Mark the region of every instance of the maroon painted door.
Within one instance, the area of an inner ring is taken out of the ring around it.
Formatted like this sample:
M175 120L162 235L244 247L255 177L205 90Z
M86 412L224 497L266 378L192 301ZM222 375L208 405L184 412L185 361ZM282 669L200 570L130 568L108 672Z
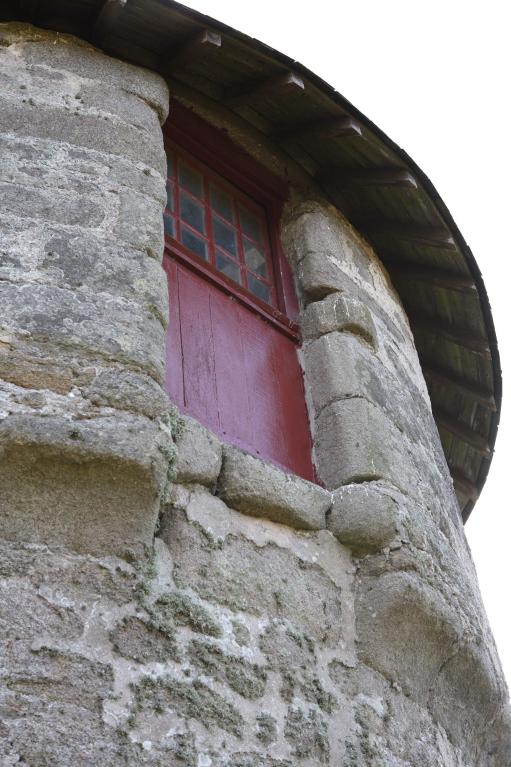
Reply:
M303 378L296 351L296 342L268 320L232 295L167 253L164 262L169 284L170 320L167 341L167 387L170 396L182 410L208 427L223 440L310 480L314 479L310 432L303 387Z

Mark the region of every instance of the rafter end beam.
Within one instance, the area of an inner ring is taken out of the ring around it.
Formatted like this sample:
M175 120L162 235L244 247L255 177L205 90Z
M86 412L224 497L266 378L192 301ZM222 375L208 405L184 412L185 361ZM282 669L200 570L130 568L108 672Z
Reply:
M127 4L127 0L105 0L97 16L93 27L92 34L94 39L100 42L111 32L117 21Z
M462 396L466 396L474 400L492 412L496 412L497 409L495 400L491 392L486 391L467 381L463 380L446 370L443 370L429 363L423 363L422 367L425 377L434 383L451 388L459 392Z
M166 72L170 72L185 66L190 62L200 60L206 57L212 53L221 49L222 45L222 37L220 33L216 31L207 29L203 29L189 39L184 43L171 50L161 58L161 68Z
M477 294L477 289L473 279L469 276L457 274L453 272L409 266L405 264L387 260L386 265L392 275L401 280L424 283L432 286L474 295Z
M403 240L413 242L420 245L450 250L456 250L457 246L450 232L442 227L430 226L425 227L418 224L404 224L387 222L361 221L358 226L370 236L387 236L399 240Z
M293 92L302 93L305 89L305 84L302 78L292 71L289 71L253 82L242 84L239 86L227 89L224 93L222 99L225 103L235 106L240 105L265 96L269 96L285 92L288 93Z
M374 187L415 189L419 188L417 182L413 176L407 169L399 168L376 168L356 169L339 167L335 168L321 168L316 175L319 181L331 182L344 187Z
M322 119L296 126L291 129L279 131L274 134L274 138L279 141L328 140L343 137L353 137L362 136L362 129L359 123L349 116L338 117Z

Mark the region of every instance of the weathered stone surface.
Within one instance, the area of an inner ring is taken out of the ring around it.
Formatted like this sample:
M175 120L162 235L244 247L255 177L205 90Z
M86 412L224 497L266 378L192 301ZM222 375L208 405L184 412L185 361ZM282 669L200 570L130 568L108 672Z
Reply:
M87 386L83 388L83 395L98 407L106 407L130 411L153 418L164 415L169 410L170 404L167 396L160 386L150 377L117 367L95 369L96 375L93 381Z
M163 351L164 347L164 329L160 320L141 306L119 297L107 295L97 295L55 287L1 283L0 296L4 326L16 336L27 336L42 343L52 342L67 347L82 347L107 359L117 360L146 370L157 380L162 380L164 371Z
M222 470L220 474L218 486L218 495L232 507L247 514L265 518L300 529L321 529L325 527L325 515L331 503L330 494L318 486L293 475L286 474L275 467L231 446L224 446Z
M360 336L374 347L377 343L376 328L369 309L360 299L341 293L332 293L322 300L311 303L306 307L301 319L301 327L304 338L311 339L336 331L342 331L352 333Z
M301 291L306 301L318 302L330 294L343 291L345 284L344 274L340 266L329 256L322 253L312 252L305 254L303 258L298 264L296 272Z
M363 398L358 397L338 401L324 408L316 422L315 446L319 474L326 487L333 489L345 484L384 479L404 490L417 486L418 480L415 467L403 436L381 410Z
M37 542L89 552L113 552L150 543L175 450L166 421L167 400L161 388L164 372L164 342L168 311L167 281L160 264L163 248L162 215L166 163L160 126L169 105L167 86L158 75L112 59L75 38L18 24L2 26L0 138L2 157L0 174L3 205L0 226L0 375L10 388L0 394L0 432L3 533L8 540Z
M191 588L205 601L224 606L234 613L245 612L253 616L272 618L285 618L298 627L298 634L309 636L317 641L335 645L342 638L342 610L348 609L349 597L336 583L342 575L336 571L335 579L329 568L332 563L342 571L346 566L343 549L327 531L316 533L297 533L290 529L266 523L270 527L261 529L260 521L231 511L218 499L205 492L195 492L169 506L161 521L161 535L171 551L175 584L180 588Z
M316 416L328 405L338 400L356 397L362 397L382 409L393 423L414 442L425 444L429 450L435 430L435 426L429 403L408 379L403 371L394 367L384 356L374 352L364 341L352 334L341 332L331 332L306 345L303 351L304 367L310 393Z
M376 551L388 546L398 533L399 527L399 493L382 482L376 481L345 485L334 492L332 507L327 519L327 526L340 542L348 546L356 553Z
M151 542L162 489L166 481L168 469L168 456L173 450L169 435L156 424L141 416L127 415L75 421L64 418L35 415L13 415L0 421L0 474L3 492L0 513L4 538L11 540L39 542L86 551L118 551L129 547Z
M93 661L72 652L59 650L43 646L37 649L30 649L23 643L11 644L3 643L3 651L0 657L0 678L9 691L21 697L41 698L47 705L56 704L62 706L69 704L100 711L101 700L112 691L113 683L112 669L109 665Z
M78 38L49 30L45 30L24 24L7 24L0 27L4 47L23 45L23 56L27 66L32 72L34 68L41 67L45 80L50 76L57 77L61 73L69 73L86 80L98 81L106 89L113 86L127 93L132 93L159 115L161 123L165 120L168 110L168 91L164 80L155 73L111 57Z
M176 481L182 483L198 483L209 487L215 483L219 475L222 462L222 447L218 438L194 419L186 416L179 416L179 423L176 436L177 458L174 466Z

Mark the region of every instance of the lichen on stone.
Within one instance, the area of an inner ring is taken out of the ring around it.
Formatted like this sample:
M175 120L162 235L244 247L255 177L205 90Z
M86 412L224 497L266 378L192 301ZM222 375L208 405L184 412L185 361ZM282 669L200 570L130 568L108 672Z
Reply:
M144 621L134 616L130 616L123 619L110 633L110 638L116 652L122 656L130 658L141 663L156 662L166 662L170 660L178 660L179 658L174 632L167 629L163 630L158 626L149 621Z
M277 737L277 720L270 714L262 711L256 718L257 723L256 738L264 745L268 745L276 741Z
M175 711L178 715L186 719L190 718L198 720L208 729L217 727L238 737L242 738L244 721L240 714L231 703L206 685L196 680L190 684L179 681L169 676L155 678L145 677L134 686L135 704L135 709L162 712L168 709Z
M225 654L221 648L212 643L194 640L189 644L188 656L193 665L203 673L218 681L225 682L236 692L243 697L251 700L259 698L264 694L266 682L266 673L265 669L242 658L237 656Z
M310 709L306 715L300 708L289 708L284 730L285 739L293 746L293 756L300 758L308 758L317 759L322 763L326 763L329 758L329 743L326 723L316 710Z
M181 591L176 591L163 594L150 606L146 608L158 625L169 627L176 625L187 626L194 632L218 638L222 636L222 628L207 609L193 599L187 594Z

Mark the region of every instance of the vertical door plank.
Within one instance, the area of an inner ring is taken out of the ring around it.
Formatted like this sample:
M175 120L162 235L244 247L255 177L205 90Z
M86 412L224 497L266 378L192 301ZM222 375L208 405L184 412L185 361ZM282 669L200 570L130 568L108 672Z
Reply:
M254 450L253 417L249 405L249 393L252 383L247 374L244 358L243 342L246 324L250 319L237 301L212 286L212 298L211 302L213 338L217 379L218 408L219 412L220 436L224 441L232 442L248 450Z
M210 303L211 287L206 281L185 267L178 265L179 306L182 347L184 393L184 408L186 412L217 433L219 429L215 361L212 334Z

